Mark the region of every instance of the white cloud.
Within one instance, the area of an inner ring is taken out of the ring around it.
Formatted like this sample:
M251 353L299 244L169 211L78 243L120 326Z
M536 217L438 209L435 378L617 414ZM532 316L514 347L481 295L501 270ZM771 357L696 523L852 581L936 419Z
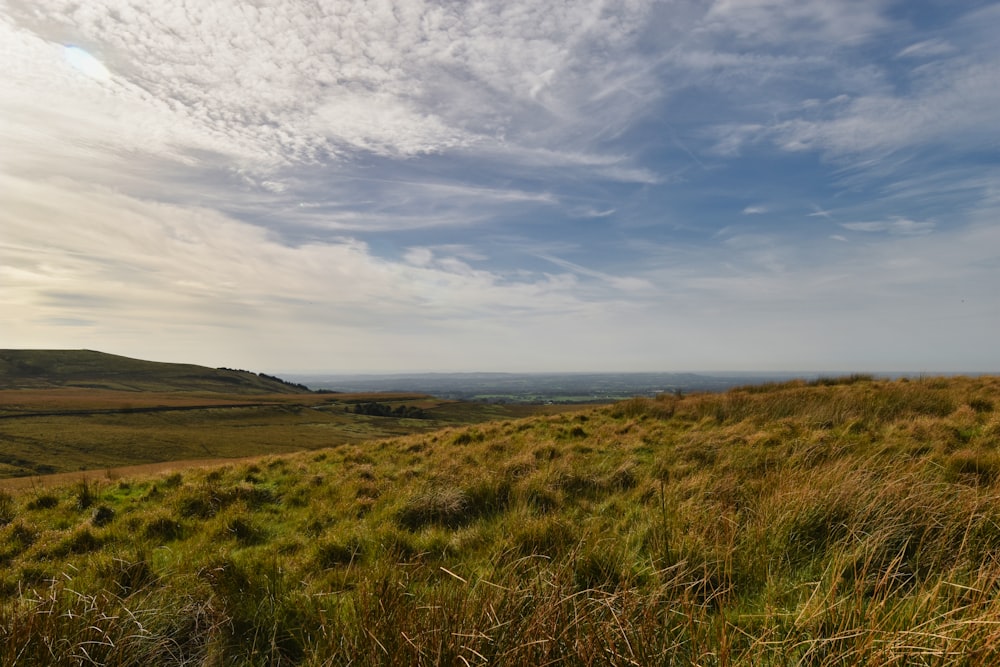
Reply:
M109 190L96 192L69 182L54 184L32 182L1 176L6 202L0 217L6 235L0 263L13 281L3 295L7 315L29 322L59 314L100 320L128 318L150 325L177 323L180 316L189 318L188 324L226 321L232 326L249 326L261 318L271 318L285 310L296 321L349 321L373 324L429 317L468 318L478 313L507 308L550 313L577 309L583 304L560 277L535 276L532 280L512 281L503 275L475 269L455 256L435 259L429 250L413 249L401 264L375 258L365 244L348 239L290 247L277 242L265 230L238 222L210 210L166 205L130 198Z
M715 0L704 20L710 29L739 36L744 39L776 43L827 41L840 44L861 41L890 26L882 10L888 4L886 0L842 0L835 2L824 0Z
M840 226L848 230L872 233L877 232L884 232L889 234L910 236L915 235L923 235L931 233L935 227L935 223L928 221L919 222L905 218L898 217L885 221L855 222L842 223Z
M433 253L429 248L417 247L408 250L404 256L404 260L408 263L416 266L425 267L430 265L434 257Z
M608 53L626 54L647 10L643 3L620 2L611 7L598 0L583 0L556 6L522 2L448 5L416 1L393 7L356 1L322 5L288 1L261 7L233 0L193 5L170 0L138 9L124 0L97 0L82 5L70 0L48 0L38 3L11 2L11 17L0 19L4 56L16 56L15 77L0 88L9 102L11 90L47 99L49 108L66 107L65 72L54 78L53 49L67 33L77 35L83 47L95 46L115 77L102 89L76 85L82 93L73 113L96 119L113 113L116 126L141 128L159 140L150 141L137 132L118 137L114 127L92 127L91 138L119 150L135 149L175 156L206 149L241 161L244 168L270 169L284 164L321 160L355 149L400 157L480 145L556 145L559 135L580 135L582 127L598 133L641 111L633 92L655 95L651 77Z
M616 209L612 208L604 209L597 208L590 206L585 206L572 209L570 212L571 216L582 218L606 218L616 214Z
M739 124L726 123L717 125L704 133L713 137L714 142L709 150L712 154L723 157L734 157L739 155L744 147L754 143L767 133L764 125L755 123Z
M927 58L937 56L953 54L957 49L946 40L939 38L928 39L910 45L898 52L896 58Z
M548 261L575 274L593 278L618 290L628 292L652 290L653 286L647 279L638 277L613 275L608 273L587 268L575 263L550 255L538 255Z
M764 206L760 205L748 205L741 211L745 215L760 215L768 212L768 208Z
M381 154L406 156L435 152L471 144L474 139L453 127L449 127L440 117L417 111L412 105L388 94L367 92L359 94L347 92L329 96L314 112L315 132L317 137L326 136L332 142L346 144L353 148Z
M999 63L958 66L943 74L942 80L921 82L911 96L864 96L853 99L842 111L827 118L812 119L800 118L775 124L768 132L778 145L789 151L815 150L826 151L836 155L851 155L877 153L927 145L942 145L951 148L962 146L971 147L981 142L984 132L995 125L995 110L1000 103L1000 79L997 67Z

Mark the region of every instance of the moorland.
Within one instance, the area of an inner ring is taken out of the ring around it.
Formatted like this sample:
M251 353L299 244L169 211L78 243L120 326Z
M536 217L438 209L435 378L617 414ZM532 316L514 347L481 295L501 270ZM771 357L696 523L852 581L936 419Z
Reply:
M181 461L213 460L300 451L418 432L427 432L448 426L556 411L555 406L501 406L442 399L416 392L378 393L311 392L306 386L243 370L215 369L192 365L150 362L85 350L0 350L0 488L50 482L50 474L160 464L179 467ZM35 482L26 478L46 475Z
M664 395L561 413L464 425L155 475L94 478L0 493L0 664L223 665L598 665L992 665L1000 656L1000 378L888 380L854 376L736 388L720 394Z

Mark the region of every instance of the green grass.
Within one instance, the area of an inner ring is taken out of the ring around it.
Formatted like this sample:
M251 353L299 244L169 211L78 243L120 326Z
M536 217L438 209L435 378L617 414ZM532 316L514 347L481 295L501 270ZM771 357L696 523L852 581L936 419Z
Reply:
M61 387L77 387L123 391L219 391L231 394L303 393L308 390L270 377L265 377L252 372L227 369L213 369L195 365L152 362L87 350L8 350L0 350L0 389L31 389Z
M1000 380L992 378L887 382L857 378L745 388L724 394L636 399L579 412L477 424L150 478L106 479L0 495L0 664L321 665L509 664L770 665L992 665L1000 658L1000 442Z
M475 423L547 409L542 406L498 406L436 399L417 395L382 395L377 398L389 406L405 405L421 407L428 419L362 416L349 411L354 402L372 399L370 394L262 395L249 405L243 397L218 393L178 396L159 393L96 392L88 398L75 390L52 389L26 392L0 392L0 414L6 398L8 414L17 414L17 418L0 418L0 485L3 479L82 470L103 470L117 467L184 460L234 458L293 452L435 430L449 425ZM131 408L167 405L159 412L119 412L125 400Z

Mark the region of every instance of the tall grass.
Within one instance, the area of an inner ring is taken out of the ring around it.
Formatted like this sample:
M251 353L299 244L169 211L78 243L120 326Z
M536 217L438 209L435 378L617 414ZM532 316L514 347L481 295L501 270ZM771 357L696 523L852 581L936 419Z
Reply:
M990 665L1000 659L1000 555L999 382L991 378L892 383L865 379L736 390L727 394L638 399L581 413L479 425L472 430L413 436L156 479L104 480L47 491L0 496L0 664L319 665L557 664L722 665Z

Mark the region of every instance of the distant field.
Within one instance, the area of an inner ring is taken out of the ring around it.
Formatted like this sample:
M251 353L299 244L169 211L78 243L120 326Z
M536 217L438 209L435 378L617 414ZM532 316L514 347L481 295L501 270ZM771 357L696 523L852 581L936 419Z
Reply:
M0 391L0 479L193 459L236 458L314 449L347 443L430 431L448 426L530 415L554 407L485 405L438 399L418 394L301 394L227 395L216 393L130 392L75 388ZM424 410L427 419L379 417L350 412L352 405L375 401L394 407L404 405Z
M477 401L511 403L606 403L636 396L652 396L663 393L719 392L735 386L801 377L810 378L815 373L709 375L705 374L648 372L648 373L446 373L379 375L289 375L290 379L314 389L328 389L342 391L418 391L444 398Z

